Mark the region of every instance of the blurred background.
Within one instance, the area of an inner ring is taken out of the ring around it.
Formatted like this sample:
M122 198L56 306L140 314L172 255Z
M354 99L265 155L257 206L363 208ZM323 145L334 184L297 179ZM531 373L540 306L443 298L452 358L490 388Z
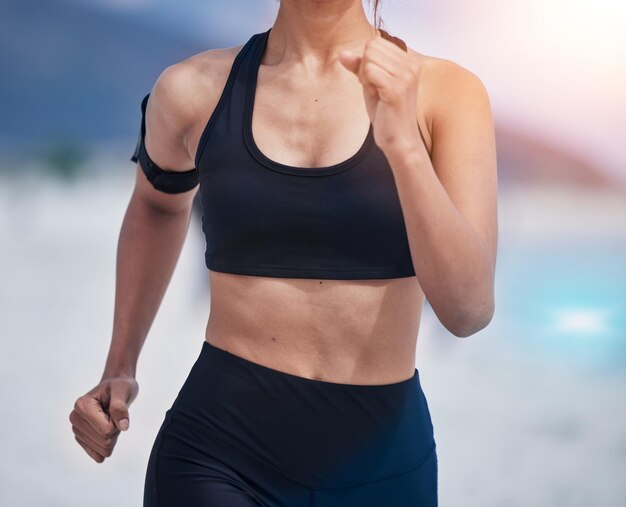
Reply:
M477 74L489 90L496 124L499 180L499 245L496 286L496 313L488 328L463 340L447 332L426 305L417 350L417 365L433 419L438 446L440 506L626 507L626 32L626 3L613 0L430 1L395 0L381 3L382 26L420 52L453 60ZM198 214L194 216L179 264L137 365L140 394L131 407L130 432L121 435L113 455L102 464L95 463L75 441L68 418L76 398L92 388L100 378L109 344L112 323L117 236L135 178L135 165L130 160L139 130L140 102L165 67L205 49L237 45L272 25L279 5L275 0L177 0L3 0L0 4L0 376L0 506L140 506L145 469L156 431L201 349L210 297Z

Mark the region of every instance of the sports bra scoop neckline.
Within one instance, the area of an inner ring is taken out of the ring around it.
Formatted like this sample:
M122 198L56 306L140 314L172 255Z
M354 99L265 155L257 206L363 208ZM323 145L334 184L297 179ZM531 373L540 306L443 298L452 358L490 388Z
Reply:
M368 129L365 137L356 152L347 158L337 163L328 166L308 167L290 165L273 160L262 152L255 141L252 130L252 123L259 69L266 49L271 28L260 34L257 43L251 56L248 79L245 89L246 93L244 109L244 137L247 147L257 161L270 169L285 173L307 176L325 176L339 173L356 165L367 153L374 142L373 135L373 126L370 120L368 124Z

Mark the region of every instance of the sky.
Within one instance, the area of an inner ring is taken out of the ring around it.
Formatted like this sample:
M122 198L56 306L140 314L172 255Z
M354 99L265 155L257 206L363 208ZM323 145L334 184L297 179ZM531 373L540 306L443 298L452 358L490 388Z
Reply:
M468 2L453 0L437 0L424 10L416 4L426 2L402 2L408 9L415 10L416 17L423 20L412 27L412 17L402 13L398 0L385 5L388 24L397 28L420 52L453 60L477 74L488 88L495 114L502 120L557 143L596 161L608 170L626 176L626 151L623 146L626 135L626 3L613 0L598 0L592 3L579 0L509 0L502 2L479 0Z
M509 0L502 2L491 0L438 0L430 2L411 0L382 0L380 11L386 29L402 38L414 49L425 54L452 60L478 75L488 90L497 120L556 144L596 163L601 168L626 179L626 150L623 145L626 134L626 3L615 0L597 0L593 3L581 0ZM227 3L203 0L80 0L94 3L109 9L138 13L151 22L201 38L210 33L224 41L223 46L239 44L251 34L266 29L274 20L279 4L276 0L231 0Z

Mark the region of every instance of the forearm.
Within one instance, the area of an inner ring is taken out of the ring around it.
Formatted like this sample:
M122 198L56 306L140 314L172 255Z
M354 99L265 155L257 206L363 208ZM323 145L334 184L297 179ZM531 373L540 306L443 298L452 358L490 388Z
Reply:
M483 328L492 318L494 306L494 271L492 259L484 243L452 201L438 178L425 148L421 147L387 154L394 176L406 226L414 268L418 279L431 306L443 325L457 336L467 336Z
M102 377L122 375L135 376L138 358L145 339L155 317L171 278L182 248L189 226L190 210L186 209L179 213L165 213L149 206L136 198L132 198L130 202L122 224L117 250L116 285L112 337L109 351Z

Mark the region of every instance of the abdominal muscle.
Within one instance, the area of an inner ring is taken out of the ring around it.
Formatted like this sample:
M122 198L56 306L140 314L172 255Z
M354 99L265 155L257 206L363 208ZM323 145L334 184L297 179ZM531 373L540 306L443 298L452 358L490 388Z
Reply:
M205 335L205 340L217 347L256 363L287 373L311 379L348 384L390 384L408 379L414 374L416 345L424 296L416 277L366 280L329 280L267 277L230 274L210 270L211 298L210 313Z

